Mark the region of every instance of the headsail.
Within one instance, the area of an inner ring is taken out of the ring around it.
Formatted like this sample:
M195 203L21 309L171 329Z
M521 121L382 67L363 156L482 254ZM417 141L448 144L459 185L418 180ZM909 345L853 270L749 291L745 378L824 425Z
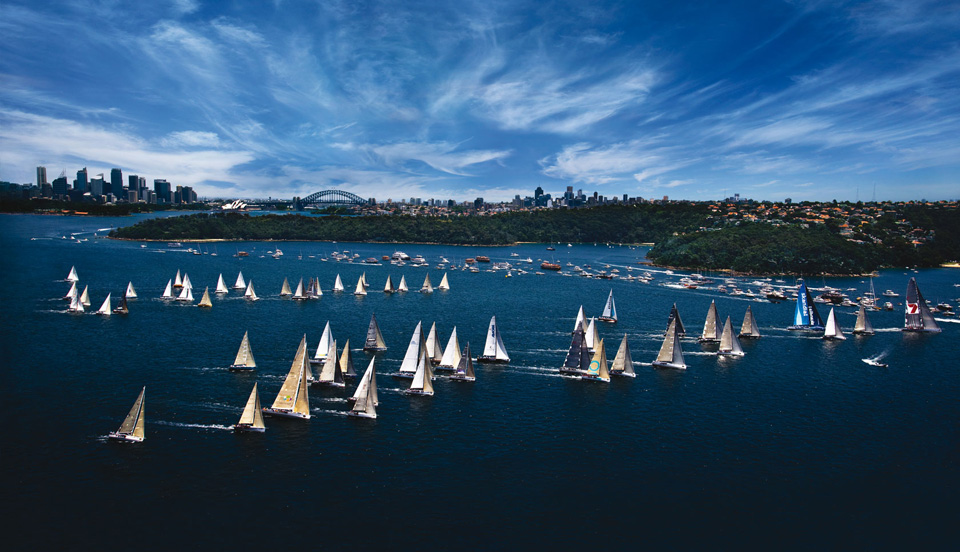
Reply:
M110 316L112 311L111 310L111 295L109 292L101 306L96 312L96 314Z
M656 359L653 363L653 366L658 367L682 369L686 369L686 365L684 361L678 332L679 320L675 320L670 323L660 350Z
M579 327L586 334L587 329L585 317L584 312L582 305L581 305L578 312L575 322L574 333Z
M330 345L324 364L320 373L317 378L317 383L332 385L342 387L344 383L343 380L343 374L340 368L340 365L337 360L337 346L335 340Z
M137 294L135 289L131 282L128 282L128 285L124 296L128 299L132 299L137 298Z
M826 325L825 324L823 339L844 340L846 339L839 325L836 320L834 308L831 308L828 317Z
M456 327L454 327L439 363L438 369L443 368L454 370L459 365L461 358L460 348L458 340Z
M599 335L597 326L595 322L596 318L591 317L585 333L585 343L588 350L592 352L594 351L599 340Z
M228 289L223 278L222 273L218 275L218 280L216 288L215 293L219 294L223 294L228 293Z
M730 316L728 316L724 324L720 340L718 352L719 355L726 355L743 356L744 354L739 340L737 336L734 332Z
M715 301L711 301L701 337L699 339L700 342L718 342L720 339L720 333L719 318L716 306Z
M609 293L608 298L601 315L598 319L601 321L610 322L617 322L617 316L615 303L613 295L613 290L611 289Z
M911 277L907 289L905 300L905 324L904 331L940 332L941 329L932 314L929 307L923 297L916 282L915 278Z
M440 283L437 287L437 289L444 290L446 290L445 291L450 289L450 285L449 285L447 273L445 272L443 277Z
M245 332L237 354L231 368L246 368L251 369L256 368L256 363L249 343L248 332Z
M372 314L370 323L368 327L367 333L364 346L364 351L383 351L387 349L376 319L375 314Z
M757 338L761 337L759 329L755 319L752 313L751 307L748 304L739 335L739 337L750 338Z
M632 357L628 343L626 334L625 333L611 367L610 371L612 375L618 375L630 377L635 377L635 373L633 365Z
M209 288L205 288L203 295L197 307L212 308L212 303L209 292Z

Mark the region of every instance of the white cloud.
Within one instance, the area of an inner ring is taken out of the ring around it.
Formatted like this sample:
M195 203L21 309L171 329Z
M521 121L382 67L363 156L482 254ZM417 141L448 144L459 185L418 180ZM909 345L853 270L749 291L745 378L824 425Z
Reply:
M172 133L160 140L160 144L166 148L191 147L199 147L216 148L220 146L220 142L219 137L216 133L199 131L182 131Z

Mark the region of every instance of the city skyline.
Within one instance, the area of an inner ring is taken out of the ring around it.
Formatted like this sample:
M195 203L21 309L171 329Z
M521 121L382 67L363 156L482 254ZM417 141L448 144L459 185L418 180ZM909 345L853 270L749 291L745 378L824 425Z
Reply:
M6 2L0 24L7 38L0 61L0 181L33 182L44 166L48 177L87 166L93 175L113 168L189 187L204 197L294 197L334 187L369 197L509 200L540 188L556 197L570 186L602 195L707 200L733 195L772 200L935 200L956 198L960 173L958 77L960 73L960 10L948 2L745 2L719 5L691 1L680 5L598 3L397 2L339 3L276 2L242 6L176 0L145 5Z

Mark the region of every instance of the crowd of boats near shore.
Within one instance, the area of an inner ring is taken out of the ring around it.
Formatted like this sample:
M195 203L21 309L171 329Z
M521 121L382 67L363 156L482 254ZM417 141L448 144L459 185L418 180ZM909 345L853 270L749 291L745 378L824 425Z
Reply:
M290 368L272 405L261 408L258 388L255 382L238 422L232 427L236 432L265 431L264 416L310 419L309 387L345 388L348 381L357 380L347 416L376 419L378 406L376 360L387 348L375 314L371 316L362 350L372 355L364 373L358 377L349 338L340 348L327 321L314 355L309 355L306 335L301 339ZM608 362L607 347L598 330L600 324L615 324L618 320L615 297L611 289L600 316L587 318L581 305L576 317L568 353L557 370L560 376L585 381L610 382L612 378L636 377L628 336L623 334L612 362ZM469 383L477 380L468 342L462 349L454 326L444 348L435 323L426 332L421 321L416 324L399 369L391 376L411 381L404 394L430 396L435 392L432 382L445 373L448 380ZM731 315L722 320L714 300L710 302L698 344L722 358L736 358L746 355L740 340L760 339L762 333L751 308L748 304L739 331L734 330ZM823 297L814 298L802 278L792 294L796 301L793 323L787 330L811 333L833 342L846 340L846 335L835 314L835 307L845 305ZM675 303L669 313L662 343L652 366L661 369L686 370L682 342L688 333ZM923 298L915 278L911 277L906 288L904 332L940 333L933 308ZM144 440L144 387L119 429L108 436L112 441L137 442ZM490 319L483 350L475 362L505 364L510 362L495 316ZM859 312L851 335L867 337L875 333L868 312L878 308L872 292L855 304ZM301 300L318 298L323 295L318 278L300 279L294 292L285 277L279 295ZM161 298L193 302L190 277L178 271L165 288ZM244 332L235 360L227 369L238 372L254 372L257 367L249 334ZM76 269L69 271L71 310L78 302L82 306L88 289L78 292ZM233 287L249 300L258 300L251 281L245 281L241 271ZM121 298L123 313L129 312L126 301L138 297L131 281ZM405 276L395 288L389 275L383 292L390 293L407 291ZM365 294L368 287L365 271L359 278L354 294ZM220 274L215 294L231 293ZM832 304L825 323L816 303ZM881 356L862 359L873 366L886 367ZM332 291L346 293L338 273ZM433 293L428 274L420 292ZM110 314L109 294L98 314ZM450 290L446 273L437 289ZM209 287L198 306L209 303Z

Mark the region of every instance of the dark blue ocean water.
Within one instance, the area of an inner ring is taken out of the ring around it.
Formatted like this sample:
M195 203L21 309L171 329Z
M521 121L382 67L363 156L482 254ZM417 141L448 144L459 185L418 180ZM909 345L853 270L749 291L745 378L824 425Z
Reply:
M32 548L151 549L348 548L492 549L696 546L700 548L944 548L955 541L960 457L960 363L955 319L942 318L942 335L903 334L902 296L909 276L916 276L926 298L936 302L960 298L957 270L885 271L873 281L878 292L890 288L901 294L896 311L871 314L877 335L833 343L783 330L792 321L793 305L744 300L708 290L676 290L657 285L675 279L657 271L654 284L573 277L450 272L450 292L384 295L380 291L388 274L417 290L427 272L436 285L443 273L433 269L320 262L319 257L347 249L363 258L393 253L392 245L293 242L200 245L218 256L192 255L165 246L94 238L93 232L139 219L2 215L0 219L0 284L2 372L4 502L15 546ZM311 390L311 421L268 419L264 435L234 435L231 431L256 380L265 406L272 402L304 333L312 353L328 319L340 346L349 338L358 371L365 369L368 356L359 350L374 311L390 350L377 356L380 404L376 421L346 418L347 390ZM455 325L461 342L479 353L490 317L496 314L511 363L506 366L479 365L474 385L437 380L432 398L401 395L406 382L393 379L416 322L436 323L443 346ZM602 384L558 378L578 306L596 317L612 287L621 321L599 326L611 359L624 332L628 335L638 376ZM644 248L583 244L548 252L541 243L505 248L398 245L408 254L453 261L484 254L499 262L528 257L625 270L643 258ZM738 329L749 304L765 337L745 344L746 357L723 361L695 342L712 298ZM178 269L189 274L198 296L222 274L230 286L241 269L263 299L251 304L232 292L208 310L160 301L161 290ZM131 280L140 295L125 317L66 314L64 279L72 265L89 289L94 311L109 291L117 297ZM688 371L653 370L670 306L676 301L691 338L683 342ZM131 447L106 443L145 384L147 441ZM277 297L283 279L319 277L325 296L304 304ZM252 375L226 371L246 330L260 369ZM857 278L825 281L837 287L866 291L868 282ZM884 352L890 368L872 368L859 359ZM350 293L365 270L370 294L360 299ZM855 318L853 309L839 309L839 321L849 334ZM338 272L349 292L329 292ZM265 255L278 244L286 254L278 260ZM59 239L76 231L85 242ZM232 257L238 248L252 252L249 258Z

